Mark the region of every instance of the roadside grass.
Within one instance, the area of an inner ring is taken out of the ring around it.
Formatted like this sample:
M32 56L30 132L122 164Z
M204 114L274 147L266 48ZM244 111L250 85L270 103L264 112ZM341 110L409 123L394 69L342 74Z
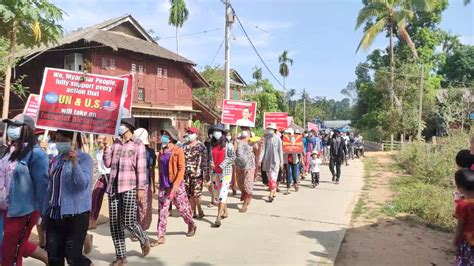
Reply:
M376 166L376 158L367 158L363 160L364 166L364 184L362 188L362 191L352 213L352 221L353 221L362 216L366 216L368 210L367 206L369 202L368 196L368 192L372 187L373 174Z
M396 193L393 201L382 208L384 213L391 216L396 216L400 214L409 215L409 219L419 223L423 223L427 226L434 229L450 232L454 229L455 221L452 216L454 209L454 205L452 193L455 189L452 178L456 168L454 160L456 154L459 150L468 148L469 139L467 134L459 134L453 136L441 139L438 145L419 143L414 142L406 145L399 153L395 155L396 164L387 167L387 170L398 173L398 177L392 179L391 184L391 189Z

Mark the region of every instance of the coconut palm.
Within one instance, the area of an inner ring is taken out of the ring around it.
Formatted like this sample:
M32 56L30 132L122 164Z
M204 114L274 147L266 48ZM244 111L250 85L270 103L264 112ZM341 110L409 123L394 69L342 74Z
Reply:
M357 50L361 49L368 50L378 35L383 32L387 32L389 36L390 62L390 74L391 81L389 91L392 106L396 106L400 110L401 104L394 91L394 32L397 31L399 40L405 42L411 49L415 58L418 57L415 45L406 29L407 23L414 18L416 11L430 11L435 0L367 0L365 5L359 12L356 23L356 29L360 28L363 24L369 25L365 28L363 37L358 45Z
M253 79L255 79L257 84L257 86L262 78L262 68L260 68L256 66L253 68L253 72L254 71L252 75Z
M293 65L293 59L289 58L288 55L289 54L288 50L284 50L282 54L279 56L278 60L280 64L279 71L280 74L283 78L283 86L286 91L286 88L285 81L289 74L289 68L288 64Z
M170 14L168 23L171 25L175 26L176 32L176 51L179 55L179 43L178 32L178 28L181 28L184 24L184 22L188 19L189 13L189 12L186 6L185 0L170 0L171 5L170 10Z
M467 5L472 1L470 0L464 0L464 4Z

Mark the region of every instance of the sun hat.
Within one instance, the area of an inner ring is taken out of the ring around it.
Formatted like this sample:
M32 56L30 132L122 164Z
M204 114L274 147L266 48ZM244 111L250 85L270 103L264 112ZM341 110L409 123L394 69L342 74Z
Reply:
M188 128L186 132L188 133L195 134L199 134L199 129L195 127L190 127L192 128Z
M163 133L165 132L169 133L168 134L173 140L178 141L178 134L179 136L178 130L174 127L169 127L161 131L161 135L165 134Z
M212 131L217 131L215 130L225 132L225 128L223 124L217 124L212 127Z
M269 123L267 127L265 128L268 129L278 130L277 127L276 123Z
M134 137L141 140L144 145L150 145L149 139L149 135L146 129L142 128L137 128L139 129L134 130Z
M8 125L22 126L25 125L29 127L34 130L35 128L35 122L33 118L27 115L22 114L18 114L12 119L7 119L1 120Z
M136 123L136 121L134 117L128 117L130 118L125 118L121 119L121 123L127 125L130 129L135 130L137 128Z

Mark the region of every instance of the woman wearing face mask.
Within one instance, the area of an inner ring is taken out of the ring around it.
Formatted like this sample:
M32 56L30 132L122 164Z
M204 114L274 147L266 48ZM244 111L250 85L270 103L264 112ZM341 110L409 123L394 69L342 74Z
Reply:
M145 188L145 199L141 202L137 202L138 208L138 214L137 219L139 223L143 230L147 230L150 228L152 220L152 205L154 182L155 171L156 161L156 156L154 150L150 148L150 144L148 136L148 132L143 128L139 128L133 132L136 139L140 139L145 146L146 152L146 156L147 178ZM132 238L133 241L136 241L136 238Z
M176 206L188 228L187 236L192 237L196 234L197 227L193 219L193 215L184 184L185 166L185 157L183 149L177 146L176 144L178 140L178 131L173 127L161 131L163 150L158 158L160 179L159 198L159 211L158 234L158 241L152 245L164 244L165 240L167 221L169 214L169 207L172 201Z
M213 227L220 227L222 218L228 218L228 212L226 203L233 172L233 162L235 158L235 151L233 145L224 136L224 127L221 123L213 127L213 135L210 168L212 172L212 177L214 198L219 201L217 217Z
M103 156L105 167L111 168L110 178L106 191L109 196L110 229L115 248L116 256L116 260L110 265L115 266L127 264L126 253L126 247L124 229L127 229L140 243L143 256L147 256L150 251L150 241L137 221L137 201L142 203L145 198L146 170L146 156L144 144L140 140L133 138L133 133L136 128L136 120L132 117L122 119L119 131L121 139L116 140L110 149L106 147Z
M242 194L241 201L245 202L239 212L245 213L250 203L252 197L253 187L255 175L255 152L254 147L250 146L249 143L250 135L249 131L245 130L240 134L236 147L236 160L235 160L237 172L237 180L239 188Z
M63 131L59 130L56 134L56 145L59 155L53 158L50 169L50 179L43 210L43 215L46 219L46 226L47 246L49 265L64 265L65 258L68 264L73 265L91 265L91 261L82 254L84 242L88 228L91 205L91 186L93 175L93 161L89 154L82 151L82 140L80 134L76 138L76 148L72 146L74 133L69 131Z
M204 217L204 213L201 206L201 197L203 188L204 176L208 176L208 154L207 149L204 144L200 142L197 138L199 131L197 128L189 128L187 131L187 135L186 139L187 143L184 148L186 168L185 175L185 186L188 197L190 201L194 219Z
M48 184L48 169L49 161L47 155L37 143L37 139L33 133L35 127L34 121L31 117L24 115L17 115L15 118L2 121L8 125L7 134L9 140L9 144L7 149L0 160L0 214L2 214L4 219L4 226L2 252L1 265L22 265L22 258L27 257L31 257L42 260L46 265L48 261L46 252L36 244L28 241L32 229L38 222L43 204Z

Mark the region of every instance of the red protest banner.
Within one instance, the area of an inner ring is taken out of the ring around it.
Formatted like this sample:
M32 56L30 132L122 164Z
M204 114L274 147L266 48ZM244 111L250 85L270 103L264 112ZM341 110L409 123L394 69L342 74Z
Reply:
M265 128L271 123L276 123L278 130L280 131L285 129L288 128L288 117L287 113L283 112L265 112L264 115L264 128Z
M123 105L122 118L126 118L131 117L132 111L133 88L133 87L133 74L125 74L118 77L122 78L127 79L127 85L124 103Z
M282 142L283 148L283 152L286 153L303 153L304 149L303 148L303 136L301 135L296 135L292 136L284 134L283 139L282 138L283 144Z
M316 124L308 122L307 126L307 130L310 131L315 131L315 133L318 133L319 131L319 126Z
M243 127L255 127L256 102L250 102L234 100L223 100L221 122L225 124L235 125Z
M122 78L83 73L60 69L46 68L44 74L41 88L39 109L36 123L39 127L51 129L59 129L89 133L111 135L117 135L120 124L121 110L125 98L124 94L127 86L127 80Z
M40 97L36 94L30 94L27 101L24 109L23 114L27 115L33 118L34 119L36 119L38 111Z

